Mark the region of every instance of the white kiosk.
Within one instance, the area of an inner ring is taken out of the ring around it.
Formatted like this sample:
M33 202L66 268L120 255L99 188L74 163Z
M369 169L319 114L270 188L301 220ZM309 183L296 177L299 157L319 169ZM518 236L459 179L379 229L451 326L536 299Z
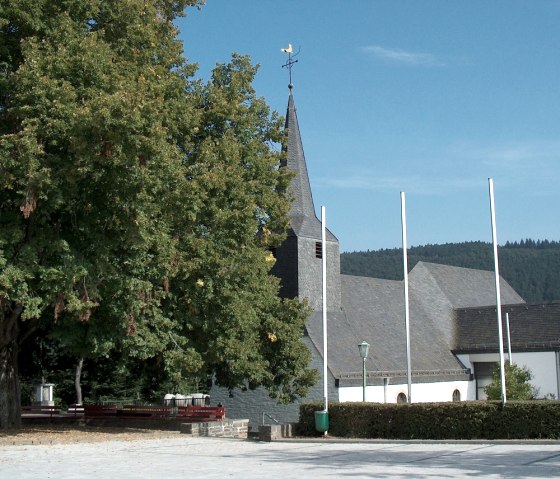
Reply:
M53 391L54 384L50 383L37 384L35 390L35 405L48 406L54 406Z

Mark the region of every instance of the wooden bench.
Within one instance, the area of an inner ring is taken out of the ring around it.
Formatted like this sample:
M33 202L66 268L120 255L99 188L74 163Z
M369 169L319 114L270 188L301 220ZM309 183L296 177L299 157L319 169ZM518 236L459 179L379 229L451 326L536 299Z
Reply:
M83 405L84 414L85 418L109 418L117 416L117 408L115 404L101 405L96 404L96 405Z
M171 416L174 408L167 406L138 405L123 405L122 413L121 417L127 418L144 419L155 419L166 418Z
M52 417L60 414L61 410L61 406L57 406L53 405L54 406L40 405L35 405L31 406L21 406L22 416L45 416Z
M113 418L124 419L169 419L190 422L199 422L220 421L225 419L225 407L196 406L179 406L175 407L155 405L123 405L122 409L118 410L116 405L113 404L109 405L83 405L84 415L86 419L90 418L107 419Z
M176 419L188 422L198 422L221 421L225 419L225 407L197 406L178 406L177 409Z

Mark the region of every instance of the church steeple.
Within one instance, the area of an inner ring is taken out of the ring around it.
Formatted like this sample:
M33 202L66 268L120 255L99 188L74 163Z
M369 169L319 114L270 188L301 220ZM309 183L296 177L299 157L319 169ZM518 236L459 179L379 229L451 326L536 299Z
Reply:
M287 142L284 150L285 156L282 166L287 167L294 175L291 181L289 192L292 199L292 205L290 213L290 228L287 239L277 250L276 255L277 261L272 272L281 279L281 296L286 297L294 297L307 298L312 308L317 311L322 309L322 255L327 254L327 278L328 310L333 311L340 309L340 258L338 240L328 229L326 251L322 252L321 233L321 223L316 215L294 100L291 83L285 125L287 132Z
M295 174L291 181L290 192L293 199L290 214L292 228L295 234L313 238L321 239L321 226L316 214L308 174L304 152L293 95L291 86L290 91L286 116L285 128L288 132L288 136L285 151L286 155L282 166L285 166ZM333 239L332 234L330 239Z
M287 143L285 149L286 155L283 166L287 166L289 170L295 173L291 186L291 192L294 198L292 205L291 214L292 217L315 217L315 211L307 169L297 116L292 90L290 89L286 116L285 127L288 133Z

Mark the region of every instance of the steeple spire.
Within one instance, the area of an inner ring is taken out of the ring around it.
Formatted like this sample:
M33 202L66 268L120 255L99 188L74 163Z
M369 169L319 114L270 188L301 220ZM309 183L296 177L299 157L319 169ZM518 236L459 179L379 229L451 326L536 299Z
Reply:
M292 180L291 187L291 193L293 197L291 215L294 219L299 217L302 221L305 218L316 218L316 216L305 158L297 116L294 101L292 89L290 89L286 118L285 127L288 133L287 145L285 149L286 155L283 166L288 167L295 175Z
M284 150L286 157L282 165L286 167L294 173L291 184L290 192L293 200L290 215L292 228L295 234L315 238L321 238L321 224L316 216L307 169L296 111L293 95L292 72L293 65L299 60L293 60L299 53L292 55L293 49L291 44L280 50L288 55L288 60L282 67L288 68L290 77L289 90L289 97L285 125L288 135L287 144Z

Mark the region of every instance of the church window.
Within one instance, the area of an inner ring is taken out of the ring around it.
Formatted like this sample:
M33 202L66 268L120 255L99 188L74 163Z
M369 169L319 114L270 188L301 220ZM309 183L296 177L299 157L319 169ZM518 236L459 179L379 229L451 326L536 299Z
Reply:
M322 243L320 242L315 242L315 257L319 259L322 259L323 255L322 247Z
M457 389L456 388L453 392L452 396L452 400L453 402L457 402L461 401L461 395L459 390Z

